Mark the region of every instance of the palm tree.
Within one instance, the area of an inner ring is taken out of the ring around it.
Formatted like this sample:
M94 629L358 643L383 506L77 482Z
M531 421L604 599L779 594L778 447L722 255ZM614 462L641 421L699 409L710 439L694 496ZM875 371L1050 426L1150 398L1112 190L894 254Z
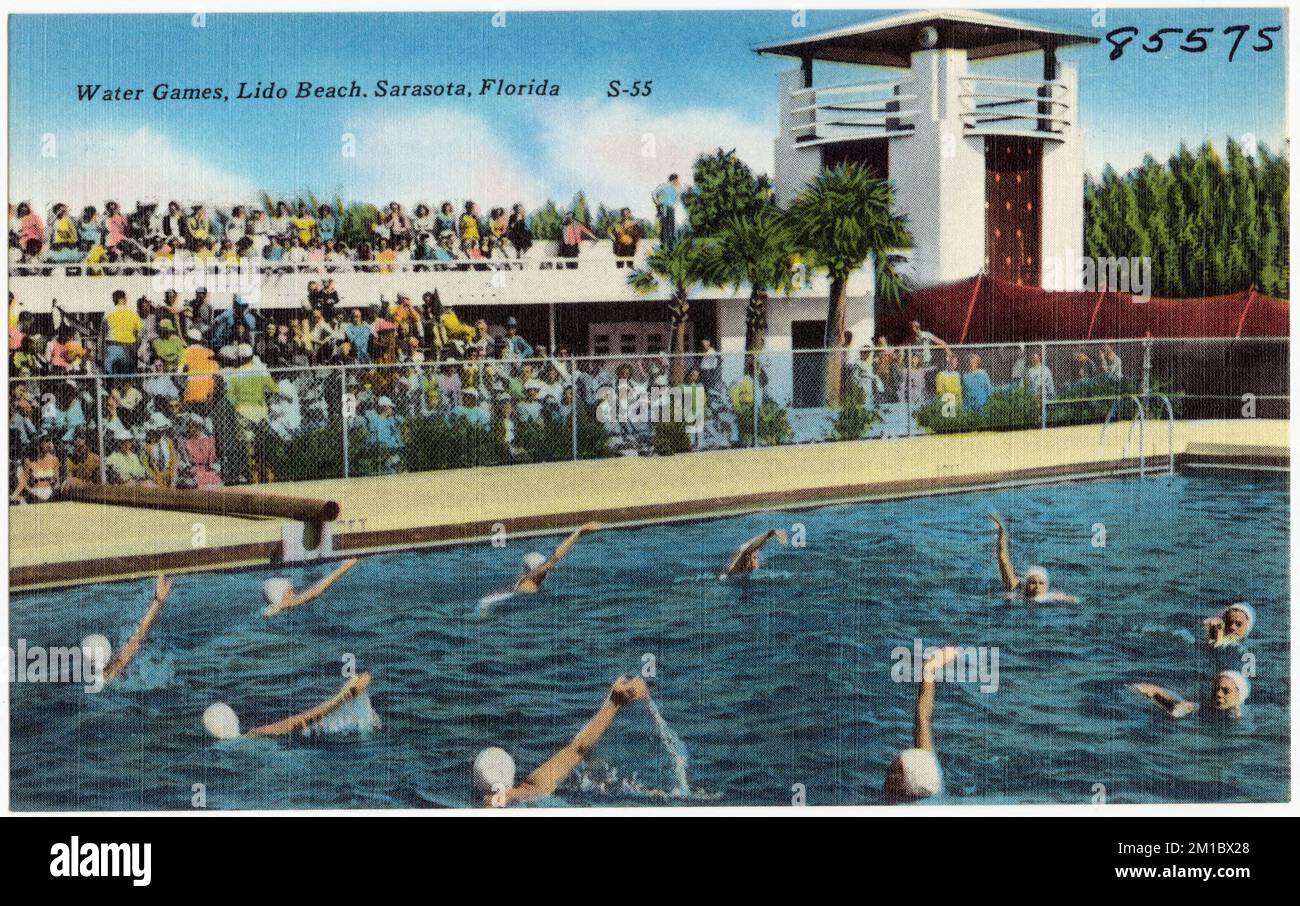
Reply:
M793 287L794 271L790 264L795 251L794 237L779 209L767 204L752 214L733 217L724 226L707 248L704 259L707 283L738 287L747 283L751 290L746 315L746 371L752 375L757 371L757 363L764 347L767 324L767 305L770 291L789 292Z
M839 406L849 276L869 259L874 259L876 298L897 303L906 284L894 268L888 252L911 244L905 217L893 213L893 186L886 181L877 179L861 166L850 163L820 173L794 198L787 215L799 245L814 266L826 268L831 284L825 338L826 347L833 350L825 378L827 406Z
M671 247L660 244L647 256L644 266L631 272L627 278L630 286L638 293L647 294L657 290L661 281L671 286L672 296L668 304L673 330L672 350L673 354L670 377L673 386L683 383L685 375L686 332L689 318L689 290L707 278L705 263L710 242L686 233Z

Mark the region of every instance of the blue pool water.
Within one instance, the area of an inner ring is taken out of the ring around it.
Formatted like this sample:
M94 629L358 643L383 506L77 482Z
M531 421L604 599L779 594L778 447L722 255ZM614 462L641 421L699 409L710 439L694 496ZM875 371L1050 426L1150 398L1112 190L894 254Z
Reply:
M19 809L187 809L200 782L209 808L470 806L470 762L481 748L499 744L514 754L521 777L568 740L598 706L615 675L636 673L652 655L654 697L665 726L640 702L624 710L589 762L557 792L564 804L621 806L686 801L744 805L787 805L801 784L809 804L874 804L891 753L910 744L915 685L890 681L891 650L917 639L999 647L1000 689L991 695L968 685L940 684L934 726L948 802L1090 802L1101 783L1110 802L1273 801L1288 799L1288 506L1285 480L1234 476L1096 482L853 505L598 533L580 542L538 595L512 598L481 614L478 599L511 583L526 551L552 549L558 538L369 557L321 600L269 622L260 616L262 571L180 577L148 644L126 676L97 695L59 684L11 684L12 802ZM101 631L119 647L144 612L151 586L134 582L16 596L11 603L11 643L62 645ZM339 688L341 659L350 654L374 676L371 698L383 728L368 734L214 743L204 737L200 715L214 700L229 702L248 727L308 708ZM1170 719L1124 688L1151 679L1194 698L1219 668L1239 666L1248 652L1258 673L1242 720ZM1055 587L1080 595L1082 604L1029 607L1004 601L998 590L989 508L1009 514L1016 565L1047 564ZM736 545L770 526L805 526L806 547L769 547L762 571L747 580L719 583L714 577ZM1212 651L1199 644L1200 619L1228 599L1248 599L1258 609L1258 624L1244 647ZM694 799L662 799L680 778L665 740L675 733L690 755L686 770ZM318 566L285 571L301 589L324 570ZM1106 547L1093 547L1095 523L1106 526Z

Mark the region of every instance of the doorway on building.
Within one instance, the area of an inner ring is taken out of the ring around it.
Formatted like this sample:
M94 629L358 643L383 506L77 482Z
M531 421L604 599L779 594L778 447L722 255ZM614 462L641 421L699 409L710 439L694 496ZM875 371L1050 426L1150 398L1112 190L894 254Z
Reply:
M792 364L792 408L817 408L824 405L825 391L825 372L827 356L824 351L826 320L805 320L791 322Z

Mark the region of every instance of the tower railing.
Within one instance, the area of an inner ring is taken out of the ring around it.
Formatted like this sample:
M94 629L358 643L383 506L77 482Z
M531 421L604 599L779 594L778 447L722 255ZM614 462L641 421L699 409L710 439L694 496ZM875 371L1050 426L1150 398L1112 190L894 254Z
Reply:
M917 95L905 91L915 84L910 78L799 89L791 92L791 116L808 119L791 127L790 132L795 142L802 145L909 135L915 130L912 121L917 115Z
M958 96L960 107L959 115L967 135L1016 135L1063 140L1065 132L1071 127L1073 100L1069 86L1062 82L978 76L967 76L960 79L961 90Z

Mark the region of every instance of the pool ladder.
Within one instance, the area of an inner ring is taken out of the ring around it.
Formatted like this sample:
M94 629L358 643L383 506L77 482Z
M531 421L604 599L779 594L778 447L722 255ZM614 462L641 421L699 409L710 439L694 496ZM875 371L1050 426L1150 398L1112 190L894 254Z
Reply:
M1124 398L1131 399L1135 404L1138 417L1130 425L1121 461L1128 459L1131 447L1134 428L1138 429L1139 467L1139 478L1145 478L1145 450L1146 410L1139 395L1116 398L1103 424L1099 439L1098 460L1103 459L1106 434L1112 420L1118 415L1120 404ZM1163 402L1167 413L1167 435L1168 441L1167 474L1173 475L1175 466L1173 432L1174 412L1170 398L1164 394L1147 395Z

